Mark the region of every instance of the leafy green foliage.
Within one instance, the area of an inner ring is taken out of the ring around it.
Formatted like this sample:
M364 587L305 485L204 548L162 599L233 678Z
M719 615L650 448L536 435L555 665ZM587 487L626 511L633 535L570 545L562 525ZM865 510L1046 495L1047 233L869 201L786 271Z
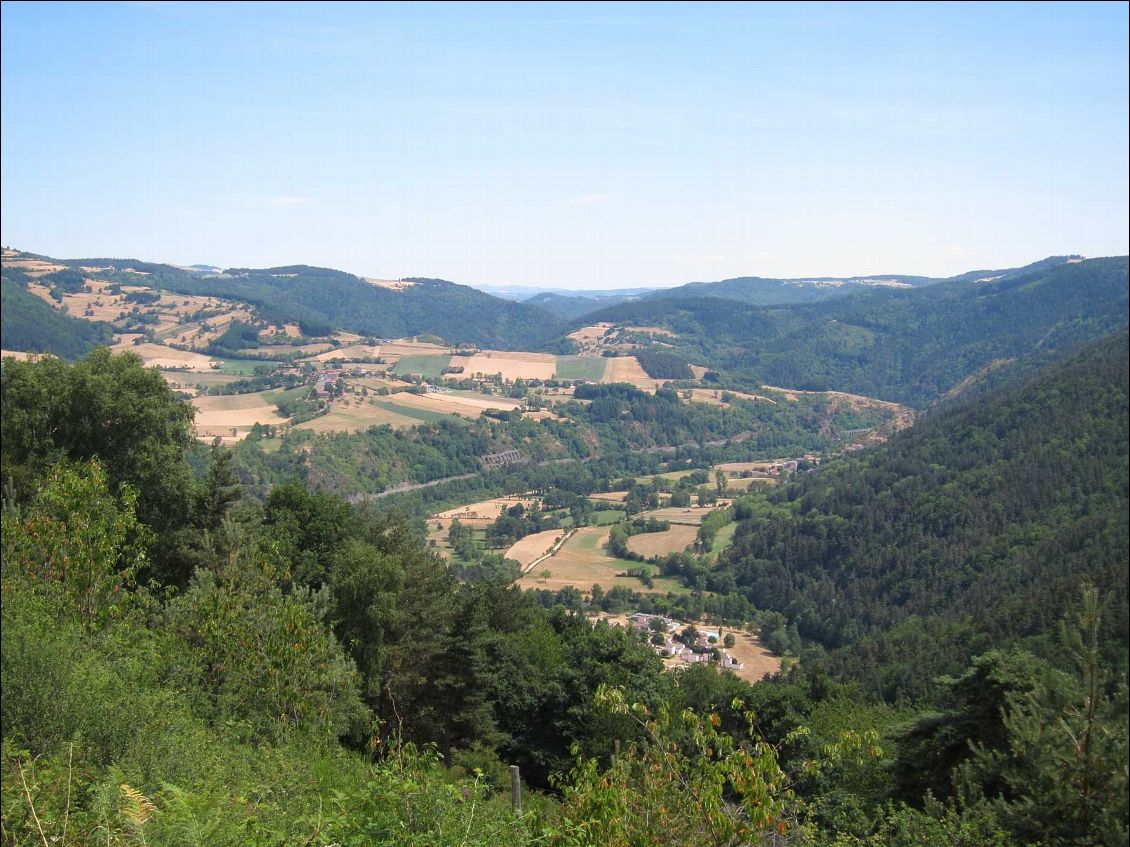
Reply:
M641 350L636 354L636 358L648 376L657 379L686 380L693 378L693 374L685 361L677 355L663 351L655 350Z
M112 341L112 330L109 324L84 320L70 316L54 308L11 279L6 269L0 280L0 345L6 350L50 353L69 360L78 358L88 353L97 345L109 345Z
M100 348L72 367L53 357L36 362L7 362L1 376L3 427L0 449L3 476L14 478L18 491L27 490L60 456L75 460L100 459L115 490L128 483L137 493L138 519L157 530L180 524L188 513L192 479L182 454L193 441L188 428L193 416L192 407L173 394L157 370L143 367L140 357L130 354L116 356Z
M990 639L1038 638L1052 632L1084 577L1111 594L1116 609L1125 607L1124 563L1127 557L1127 337L1122 334L987 401L941 411L876 451L808 473L771 498L791 508L744 522L720 565L750 597L793 618L803 635L833 647L853 645L838 661L842 670L889 697L922 695L939 673L958 674L971 656L988 648ZM1109 615L1103 640L1126 643L1127 619L1125 611Z

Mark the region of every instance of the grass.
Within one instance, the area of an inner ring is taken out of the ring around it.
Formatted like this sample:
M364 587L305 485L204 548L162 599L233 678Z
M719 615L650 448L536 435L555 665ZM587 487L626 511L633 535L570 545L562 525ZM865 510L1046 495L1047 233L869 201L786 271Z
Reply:
M411 407L380 399L369 399L370 403L377 408L426 423L433 423L444 420L455 421L465 421L457 415L430 411Z
M207 387L227 384L240 380L238 375L222 373L218 371L196 372L166 371L170 376L183 384L194 385L203 385Z
M624 510L608 509L594 511L594 518L596 526L606 526L614 524L620 521L626 514Z
M401 357L392 368L393 373L400 375L415 373L425 377L439 377L451 361L451 356L423 355L411 355Z
M555 377L560 379L600 381L604 375L607 360L601 357L562 356L557 359Z
M737 527L737 522L733 521L720 529L716 534L713 541L711 551L705 555L705 559L708 563L712 564L716 562L721 552L731 544L735 535Z
M216 371L223 374L236 374L250 377L254 375L256 366L268 365L276 368L281 362L267 360L235 359L222 359L218 362L220 366Z
M716 552L720 552L731 544L735 535L737 527L737 522L733 521L723 527L716 533L712 546L712 551Z
M304 385L289 389L279 390L264 394L265 398L274 403L277 403L307 396L310 391L310 387Z

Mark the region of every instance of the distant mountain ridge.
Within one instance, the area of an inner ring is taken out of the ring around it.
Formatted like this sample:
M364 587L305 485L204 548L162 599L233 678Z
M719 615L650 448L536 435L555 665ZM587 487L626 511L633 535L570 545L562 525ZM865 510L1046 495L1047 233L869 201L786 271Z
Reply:
M1014 268L974 270L950 277L934 277L900 274L882 274L788 278L745 276L710 282L692 282L670 288L645 288L602 290L580 290L525 288L514 286L480 287L485 290L543 308L566 320L572 320L594 311L637 300L676 299L691 297L718 297L754 305L779 305L816 302L872 288L919 288L943 282L984 280L993 281L1018 274L1083 260L1079 254L1049 257L1028 265Z
M416 279L416 284L397 290L373 285L352 274L334 269L297 265L261 269L230 268L216 274L210 266L188 269L166 264L127 259L83 258L50 261L72 268L111 268L103 275L133 270L147 275L127 280L180 294L213 296L249 303L266 319L281 323L298 323L308 335L324 335L338 329L378 337L402 337L433 333L454 344L464 343L501 349L530 349L559 334L563 325L555 316L537 307L497 298L472 288L443 280Z
M930 403L989 362L1055 349L1066 349L1127 328L1127 256L1056 263L1040 262L1016 272L1000 274L978 271L919 288L870 288L814 303L767 306L742 303L717 297L647 298L590 313L573 321L574 326L597 323L664 327L676 335L664 338L665 347L692 361L723 369L745 384L759 383L814 390L836 389L918 406Z
M939 278L914 275L880 274L837 277L777 278L741 277L713 282L694 282L672 288L658 290L644 295L642 299L677 298L700 296L720 297L757 305L773 305L814 302L870 288L917 288L945 282L1003 278L1081 260L1081 255L1049 257L1023 267L989 270L975 270L951 277Z

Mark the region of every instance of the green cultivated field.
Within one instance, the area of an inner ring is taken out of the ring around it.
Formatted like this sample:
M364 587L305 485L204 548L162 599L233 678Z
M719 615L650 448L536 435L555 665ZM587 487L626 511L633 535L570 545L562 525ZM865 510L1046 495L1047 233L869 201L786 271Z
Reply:
M219 359L220 366L217 370L218 373L240 375L249 377L254 375L254 370L256 366L277 366L282 363L275 361L261 360Z
M607 360L601 357L562 356L557 359L555 377L560 379L600 381L604 374Z
M439 377L451 361L451 356L421 355L402 356L392 368L392 372L400 376L413 373L419 374L424 377Z
M620 521L626 514L625 510L607 509L594 512L594 518L597 526L606 526L614 524Z

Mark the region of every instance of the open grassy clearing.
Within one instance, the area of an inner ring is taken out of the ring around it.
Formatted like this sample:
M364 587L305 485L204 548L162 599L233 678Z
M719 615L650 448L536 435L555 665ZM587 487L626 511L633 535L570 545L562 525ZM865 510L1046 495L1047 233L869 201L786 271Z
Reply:
M537 502L536 498L521 496L511 496L486 500L468 504L437 513L428 518L429 522L446 521L457 519L464 523L473 523L478 522L487 523L492 522L498 518L504 510L520 503L529 508Z
M347 383L351 386L368 388L371 391L376 391L383 388L390 391L406 389L413 384L393 378L371 377L361 377L359 378L349 378Z
M565 529L554 529L531 534L521 539L509 548L505 553L505 557L516 560L524 567L549 551L552 547L565 533Z
M192 371L188 372L166 370L162 372L167 382L175 387L193 387L202 386L209 388L215 386L226 385L244 378L234 374L223 374L216 371L200 372Z
M729 475L739 474L747 471L752 472L768 473L780 463L771 461L755 461L753 462L731 462L721 463L714 467L716 470L720 470Z
M628 491L611 491L609 492L599 492L588 495L588 500L593 501L607 503L616 503L623 502L627 499Z
M520 408L521 402L513 399L486 395L470 392L433 393L420 395L405 392L401 392L390 398L389 402L426 411L433 411L448 414L456 414L473 418L478 417L488 410L510 410Z
M312 356L336 349L332 344L325 342L321 342L303 345L297 345L289 343L276 344L272 343L263 343L257 348L248 348L237 352L247 355L261 354L274 355L283 355L295 353L300 353L306 356Z
M601 381L604 376L608 360L602 357L590 356L561 356L557 359L555 375L558 379Z
M400 357L412 355L442 355L451 356L454 352L454 348L446 345L418 341L411 339L386 339L380 345L384 355ZM339 332L336 336L345 341L345 334ZM354 336L355 341L361 341L360 337Z
M665 578L655 578L653 589L646 589L636 577L615 576L630 569L640 568L639 563L613 557L605 550L609 529L600 527L582 527L552 556L540 563L518 581L519 586L525 588L537 587L558 590L570 585L587 594L595 583L607 590L618 584L636 591L651 593L684 593L688 591L678 581ZM543 571L549 571L549 577L542 577Z
M634 385L638 388L652 390L658 385L662 384L663 380L656 380L648 376L635 357L619 356L607 359L607 366L604 376L604 382L609 383L625 382Z
M626 512L622 510L612 509L602 509L593 513L595 524L600 527L609 526L618 522L625 517Z
M683 551L694 542L697 536L697 528L687 525L673 525L669 530L653 533L643 533L631 536L628 540L627 545L628 549L645 557L660 556Z
M220 362L219 372L227 374L235 374L243 376L253 376L255 367L260 366L278 366L280 362L263 359L238 359L232 358L216 360Z
M725 549L731 545L736 534L737 522L731 522L720 529L716 534L713 541L711 551L705 554L706 561L712 565L716 562L719 556Z
M423 377L439 377L451 361L451 356L423 355L406 355L401 357L392 368L392 372L399 376L403 376L411 374L418 374Z
M357 361L378 358L382 357L382 349L380 345L354 344L342 347L329 347L308 358L309 362L328 363L334 361Z
M758 638L749 633L738 630L725 630L735 635L735 646L726 650L729 654L737 658L745 666L740 670L732 670L737 676L750 682L757 682L767 675L773 675L780 671L781 665L781 658L772 653L761 644Z
M444 420L453 421L463 420L459 415L443 411L415 407L409 403L399 402L400 395L392 395L395 399L369 399L368 404L378 409L407 418L412 419L414 423L433 423Z
M661 327L653 326L622 326L621 331L625 333L630 333L671 337L676 337L676 334L670 330Z
M183 368L204 373L213 372L212 363L218 360L203 354L175 349L164 345L145 343L138 345L129 343L113 345L110 349L115 353L131 352L140 355L147 367L156 366L162 368Z
M489 375L500 374L505 380L526 379L553 379L557 369L557 357L550 354L485 351L469 357L452 357L451 366L462 365L465 371L461 374L451 375L451 378L458 379L477 374Z
M255 409L263 407L274 407L281 392L273 390L259 392L227 395L206 395L193 399L193 405L199 412L228 411Z
M713 511L713 507L705 507L692 506L688 507L667 507L640 513L639 518L654 518L658 520L665 520L673 524L692 526L699 526L706 515Z
M558 420L559 416L548 410L523 411L523 417L536 421Z
M378 407L360 400L335 402L328 413L295 426L294 429L305 429L317 433L352 432L362 431L372 426L387 425L397 429L418 425L421 421L406 414L402 414L392 409Z

